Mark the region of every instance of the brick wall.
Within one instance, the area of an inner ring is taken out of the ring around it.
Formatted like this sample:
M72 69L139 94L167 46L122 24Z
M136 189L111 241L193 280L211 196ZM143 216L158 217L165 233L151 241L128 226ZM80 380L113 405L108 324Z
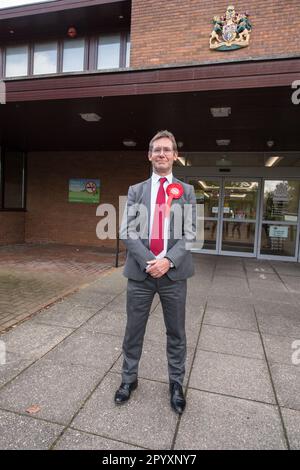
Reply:
M19 243L24 243L24 228L25 212L0 212L0 245L3 245Z
M127 195L128 186L143 180L149 176L149 166L146 153L130 152L54 152L35 152L28 155L27 209L25 229L25 242L53 242L66 244L83 245L111 248L115 248L115 241L107 241L99 240L96 235L96 227L101 218L96 216L97 204L68 203L68 183L70 178L97 178L101 179L100 198L100 203L110 203L118 206L118 195Z
M249 47L235 51L225 52L210 51L209 46L209 39L212 29L211 18L216 15L223 15L231 2L216 0L207 1L199 0L170 0L166 1L156 0L132 0L131 53L131 67L139 67L175 64L201 63L205 61L236 60L252 57L292 54L300 55L300 0L291 0L283 2L279 0L267 0L263 2L256 0L243 0L232 2L238 12L249 11L253 28Z

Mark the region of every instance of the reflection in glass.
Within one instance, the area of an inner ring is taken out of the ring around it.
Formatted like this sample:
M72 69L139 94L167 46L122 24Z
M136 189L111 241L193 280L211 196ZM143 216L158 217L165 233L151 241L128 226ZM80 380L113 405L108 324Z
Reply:
M251 253L255 252L254 251L255 237L255 223L251 222L229 221L224 221L223 224L222 251L227 251Z
M26 76L28 73L28 46L15 46L13 47L6 47L6 53L5 76L7 77L11 77Z
M97 69L104 69L119 68L120 64L120 34L113 34L115 35L102 36L99 38L98 49L98 62Z
M202 180L190 180L189 183L194 186L196 198L198 204L204 204L204 218L213 218L217 219L218 217L219 206L220 184L218 181Z
M34 47L34 63L33 74L49 74L57 72L57 42L50 42L52 43L36 44Z
M84 39L73 39L71 40L65 40L63 48L63 72L82 71L84 68Z
M266 180L264 187L264 201L263 220L270 221L297 222L298 218L298 212L300 192L300 181L271 180Z
M207 249L214 250L216 249L216 245L217 227L217 221L213 221L209 220L204 222L204 240L203 249Z
M258 182L244 181L231 181L225 180L224 213L224 218L233 218L239 220L246 220L244 219L252 220L256 220L257 197L258 193Z
M285 256L294 257L295 255L297 229L297 225L277 225L264 223L262 224L261 243L261 254L280 256Z

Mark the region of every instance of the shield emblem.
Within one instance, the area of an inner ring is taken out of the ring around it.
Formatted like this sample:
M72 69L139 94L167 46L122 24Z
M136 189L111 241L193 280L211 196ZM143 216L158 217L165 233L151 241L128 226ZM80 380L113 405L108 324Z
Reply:
M232 41L236 36L236 25L234 24L228 24L223 27L222 37L223 36L224 41L228 42Z

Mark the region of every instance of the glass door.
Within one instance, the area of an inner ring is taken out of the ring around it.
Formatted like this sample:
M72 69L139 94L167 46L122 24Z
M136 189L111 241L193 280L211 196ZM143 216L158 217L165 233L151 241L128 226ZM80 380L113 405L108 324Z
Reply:
M220 199L221 179L211 179L189 178L186 182L194 186L197 202L197 204L204 204L204 243L201 251L206 252L217 252L219 241L219 232L220 226L219 221L220 205L221 197Z
M300 180L266 180L264 183L264 192L262 200L262 221L260 231L260 257L275 258L290 260L297 260L299 243L299 209L300 187Z
M223 208L222 221L222 239L220 249L220 253L225 254L233 254L238 253L239 255L252 256L256 256L257 250L257 225L259 206L259 192L260 186L259 181L249 181L234 179L229 179L225 178L223 182L223 193L222 204Z

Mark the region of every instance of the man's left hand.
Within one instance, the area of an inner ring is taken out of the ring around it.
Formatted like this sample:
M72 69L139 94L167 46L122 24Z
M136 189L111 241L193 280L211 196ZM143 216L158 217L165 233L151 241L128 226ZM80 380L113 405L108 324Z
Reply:
M167 258L164 258L160 259L152 260L148 262L147 261L148 266L146 270L146 272L152 276L154 278L159 278L163 276L170 268L170 262Z

